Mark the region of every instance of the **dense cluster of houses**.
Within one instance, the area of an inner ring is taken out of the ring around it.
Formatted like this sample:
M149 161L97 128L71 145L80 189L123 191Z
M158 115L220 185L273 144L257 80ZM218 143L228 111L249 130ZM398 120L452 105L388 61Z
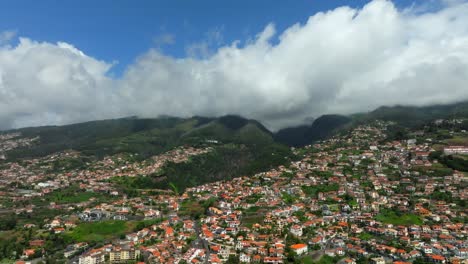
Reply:
M283 263L291 251L300 256L319 251L328 256L340 258L346 263L356 263L361 257L375 263L407 263L419 258L434 263L461 263L467 261L467 227L464 222L466 215L465 208L457 203L431 198L434 192L450 193L454 200L464 201L467 197L466 175L458 171L442 176L430 176L422 174L420 168L429 168L438 164L428 158L433 149L430 143L415 144L413 140L378 143L385 138L385 123L378 123L374 126L359 126L347 136L334 138L307 148L297 150L297 154L304 155L303 159L294 163L288 168L283 167L250 177L237 178L231 181L211 183L189 189L184 196L204 200L216 197L219 202L208 210L209 215L202 219L202 237L211 244L211 252L216 253L223 262L233 255L245 263ZM422 222L393 224L391 220L377 220L388 211L397 212L404 217L410 215ZM337 186L332 190L321 191L320 186ZM252 213L262 217L250 222ZM311 195L306 190L319 190ZM296 240L288 241L287 236L293 236ZM284 196L294 197L292 202Z
M212 150L210 147L203 148L181 147L160 155L154 156L149 159L142 162L130 162L132 154L118 155L107 157L102 160L87 164L87 168L83 170L79 169L60 171L54 171L52 170L58 161L78 159L81 153L74 151L65 151L39 158L24 160L20 163L16 162L9 162L0 168L0 199L11 200L11 202L20 202L29 201L32 199L40 199L55 190L59 190L78 185L80 189L90 192L104 193L116 196L120 195L113 184L108 183L110 178L117 177L135 177L143 175L149 175L159 170L165 163L170 162L178 163L187 161L189 157L206 153ZM56 209L73 210L77 208L82 208L90 203L77 204L64 204L60 205L56 204L50 205ZM16 213L26 212L30 212L34 210L34 202L28 207L21 207L15 208Z
M22 147L26 147L31 145L35 143L34 142L38 140L40 138L36 137L32 138L22 137L21 133L17 132L16 133L12 133L0 134L0 160L4 160L7 158L6 153L11 150L14 149Z
M262 173L191 187L179 196L170 193L144 194L130 199L117 192L113 201L94 203L85 202L73 205L75 213L52 219L43 227L56 234L71 230L82 222L114 219L123 220L147 219L160 220L103 246L88 248L87 244L69 244L66 251L67 257L78 255L79 263L124 263L129 260L150 263L223 263L233 258L243 263L286 263L292 259L329 257L341 263L408 263L418 260L434 263L466 263L468 259L468 248L465 201L468 197L467 178L466 173L446 169L439 173L434 172L444 167L429 155L435 150L433 140L385 140L389 123L377 122L355 128L346 135L337 136L310 146L292 150L301 158L287 166L281 166ZM86 170L63 173L51 178L35 173L28 174L28 168L48 163L43 160L73 157L79 153L66 152L47 157L30 165L12 164L2 172L10 173L3 180L20 171L28 175L23 180L33 188L12 199L44 195L44 190L59 189L77 182L82 190L115 192L109 178L123 175L135 177L155 172L167 161L182 162L191 156L206 153L212 149L181 148L142 162L130 162L122 156L109 157L92 165ZM212 201L198 220L179 212L181 205L193 203L203 204ZM34 242L24 253L24 259L28 259L41 249L40 242Z

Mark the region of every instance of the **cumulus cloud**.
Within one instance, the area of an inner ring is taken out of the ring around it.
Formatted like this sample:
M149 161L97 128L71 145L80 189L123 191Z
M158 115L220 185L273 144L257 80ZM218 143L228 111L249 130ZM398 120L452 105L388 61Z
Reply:
M164 33L153 38L154 44L158 47L165 45L171 45L175 43L175 35L173 34L168 33Z
M87 56L70 44L62 43L53 44L36 42L22 37L17 46L0 48L0 123L4 127L66 123L126 115L155 116L164 114L177 116L238 114L260 120L273 129L298 124L307 118L329 113L350 113L370 110L382 105L404 104L419 105L454 102L468 99L468 5L465 1L441 1L443 7L435 11L422 11L416 6L398 11L391 1L375 0L360 9L342 7L326 12L314 14L305 23L292 25L283 32L276 32L273 24L266 25L263 31L246 41L237 41L220 47L207 56L189 56L178 60L155 49L142 54L117 80L106 76L112 64Z
M112 65L87 56L70 44L60 42L56 44L34 42L25 38L20 38L18 46L0 48L0 127L4 128L42 125L51 124L62 124L81 121L108 116L112 116L112 107L113 93L111 89L113 81L107 78L106 74Z
M205 33L204 39L201 41L195 42L187 46L185 49L187 56L194 58L207 59L215 53L217 47L221 46L224 42L223 31L224 33L224 26L220 26L212 29Z
M5 30L7 31L0 32L0 45L5 44L9 42L16 36L17 32L14 30Z

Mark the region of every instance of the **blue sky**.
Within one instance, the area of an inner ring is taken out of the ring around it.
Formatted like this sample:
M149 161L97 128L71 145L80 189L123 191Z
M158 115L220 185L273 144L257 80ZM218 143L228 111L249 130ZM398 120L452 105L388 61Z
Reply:
M275 23L278 33L298 22L303 23L316 12L329 10L345 4L358 9L370 1L356 0L352 1L332 0L296 0L292 1L266 0L242 0L232 1L206 0L188 1L178 0L164 1L144 0L140 1L122 0L91 0L69 1L47 0L40 1L20 0L8 0L1 3L0 14L0 30L15 30L18 36L23 36L38 41L54 42L61 41L70 43L88 55L109 62L118 61L111 72L118 75L137 57L151 48L159 48L167 55L175 57L186 57L188 48L202 42L208 42L211 49L236 40L244 41L253 38L269 23ZM413 0L398 0L393 1L398 8L403 8L419 1Z
M369 111L384 105L423 105L452 103L468 99L468 0L382 0L364 1L312 0L225 0L174 0L168 1L76 0L7 0L0 2L0 129L51 124L67 124L91 120L129 116L153 117L161 115L182 116L217 116L235 114L258 120L272 130L304 123L325 114L346 114Z

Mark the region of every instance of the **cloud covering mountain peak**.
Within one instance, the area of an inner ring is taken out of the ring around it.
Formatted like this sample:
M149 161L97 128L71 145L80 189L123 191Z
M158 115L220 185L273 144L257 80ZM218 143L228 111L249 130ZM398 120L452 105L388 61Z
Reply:
M87 55L71 44L62 42L56 44L36 41L21 37L17 45L12 46L6 42L0 42L0 128L5 128L51 124L63 124L88 120L133 115L152 117L159 115L190 116L195 115L218 116L228 114L236 114L259 120L273 129L299 124L308 117L331 113L347 113L370 110L382 105L405 104L424 105L436 103L449 103L468 99L468 4L464 1L448 1L435 11L422 11L418 6L399 11L390 0L374 0L360 9L344 7L312 15L304 24L297 23L279 33L273 24L266 25L264 30L248 41L237 41L220 47L207 57L173 58L156 49L152 49L141 55L117 79L109 76L113 63L102 61Z

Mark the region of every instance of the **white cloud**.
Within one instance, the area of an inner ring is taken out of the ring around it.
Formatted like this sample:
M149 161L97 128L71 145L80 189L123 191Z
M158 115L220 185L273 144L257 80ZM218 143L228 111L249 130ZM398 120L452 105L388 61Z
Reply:
M168 33L164 33L164 34L159 35L153 38L153 40L156 46L159 47L165 45L171 45L175 43L175 35L173 34Z
M223 31L224 33L224 26L220 26L210 30L204 34L204 39L200 41L192 43L193 44L188 45L185 49L187 56L192 57L190 58L206 59L213 55L216 51L217 47L221 46L224 42Z
M109 106L113 93L110 89L112 81L105 76L111 65L87 56L70 44L62 43L55 44L37 42L24 38L20 38L19 43L15 48L9 47L0 48L0 128L52 124L60 124L87 120L111 115L112 110Z
M0 32L0 45L6 44L10 42L17 34L18 33L14 30L5 30L7 31Z
M468 100L468 6L466 2L452 1L439 10L423 13L416 7L399 11L390 1L374 0L360 10L344 7L311 16L306 23L293 25L284 31L277 33L272 23L254 38L245 42L238 41L221 47L207 56L178 59L165 55L157 50L151 50L140 56L135 63L128 66L122 78L112 79L105 76L112 65L87 56L70 44L39 43L23 38L16 47L0 47L0 123L4 127L73 122L98 118L128 115L154 116L166 114L179 116L237 114L261 120L272 128L298 124L307 117L330 113L347 113L370 110L381 105L406 104L420 105ZM274 45L270 39L276 36L280 39Z

